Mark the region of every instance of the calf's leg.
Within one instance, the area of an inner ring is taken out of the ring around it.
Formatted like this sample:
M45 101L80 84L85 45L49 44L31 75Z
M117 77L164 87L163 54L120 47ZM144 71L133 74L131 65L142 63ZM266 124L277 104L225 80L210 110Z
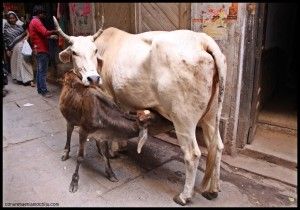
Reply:
M74 125L68 122L67 125L67 139L66 144L64 150L64 152L61 158L62 161L64 161L68 159L69 158L70 146L71 139L72 133L74 129Z
M111 167L109 157L109 152L108 141L102 141L96 140L96 146L97 144L99 154L102 154L103 157L105 162L105 172L107 176L108 179L113 182L117 182L119 181L116 177Z
M80 127L79 136L79 148L77 158L77 163L75 171L72 177L72 180L70 184L69 191L73 193L77 191L78 189L79 174L78 173L79 167L82 162L84 158L84 147L88 134L88 133L81 128Z

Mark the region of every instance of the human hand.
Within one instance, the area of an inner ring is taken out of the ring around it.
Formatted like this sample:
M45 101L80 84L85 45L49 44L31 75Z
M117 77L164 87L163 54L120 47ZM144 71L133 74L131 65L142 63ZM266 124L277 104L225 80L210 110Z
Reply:
M12 53L12 51L8 50L7 49L6 53L8 57L10 57Z
M58 36L56 35L52 35L48 38L53 39L58 39Z
M32 49L32 53L33 55L37 55L37 49Z
M58 32L58 30L51 30L51 32L50 30L51 34L57 34Z
M37 55L37 46L35 44L34 47L32 49L32 53L33 55Z

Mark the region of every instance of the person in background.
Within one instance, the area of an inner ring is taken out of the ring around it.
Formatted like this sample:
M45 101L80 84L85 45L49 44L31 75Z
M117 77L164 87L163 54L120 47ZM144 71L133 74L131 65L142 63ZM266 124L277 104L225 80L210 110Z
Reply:
M7 55L6 53L5 46L5 45L2 41L2 62L4 67L7 71L8 73L12 72L10 70L10 60ZM4 34L4 28L7 23L6 15L3 9L3 23L2 21L3 26L2 30L2 34Z
M23 25L25 23L25 19L24 16L21 16L19 20L20 20L21 23L22 21ZM17 22L17 24L18 24L18 23Z
M46 81L49 59L49 52L48 39L56 39L59 37L54 34L58 31L54 30L47 30L44 25L42 21L46 18L46 10L40 5L35 5L33 9L33 17L29 24L29 34L31 42L33 46L33 51L36 56L37 64L37 73L36 77L37 85L37 89L38 93L45 97L51 97L52 95L47 88Z
M22 26L24 25L24 20L20 20L22 19L17 17L17 19L16 24Z
M8 77L7 79L8 75L8 72L5 67L4 65L4 61L2 60L3 67L2 68L2 78L3 76L2 85L2 94L4 98L8 92L4 87L8 84Z
M3 31L3 37L6 54L10 59L10 66L11 74L13 81L19 84L29 85L29 84L33 87L35 86L33 82L34 78L32 64L26 60L22 54L22 49L24 41L28 38L28 33L24 27L17 24L18 16L12 11L7 12L7 22L4 26Z
M51 69L53 72L53 74L56 78L57 76L57 61L59 49L58 51L58 39L48 39L48 46L49 52L48 50L49 56L49 67L53 67ZM53 19L53 15L57 15L53 13L53 9L52 4L45 4L44 7L46 8L47 12L47 18L43 20L43 23L46 29L49 30L55 30L56 27L55 27Z
M2 34L4 31L4 27L7 23L6 16L5 12L3 10L3 20L2 25L3 23Z

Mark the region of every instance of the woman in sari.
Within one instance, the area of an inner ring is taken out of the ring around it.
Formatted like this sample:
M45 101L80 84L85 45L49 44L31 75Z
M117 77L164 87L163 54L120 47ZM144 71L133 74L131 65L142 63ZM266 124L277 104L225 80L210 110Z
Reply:
M29 83L33 87L35 86L33 82L34 78L32 64L23 58L25 57L22 54L22 49L24 41L28 38L28 34L26 30L21 26L16 23L19 19L17 15L14 12L10 11L7 14L7 22L4 26L3 31L3 36L5 48L8 57L10 57L11 71L11 75L13 80L20 84L28 85Z

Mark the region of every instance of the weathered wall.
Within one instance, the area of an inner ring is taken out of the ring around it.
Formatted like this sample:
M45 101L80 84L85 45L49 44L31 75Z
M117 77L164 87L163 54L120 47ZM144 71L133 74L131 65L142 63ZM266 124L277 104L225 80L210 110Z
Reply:
M192 3L191 22L191 29L195 31L204 32L213 37L217 42L225 55L227 59L227 67L228 65L225 95L222 113L221 131L224 144L225 144L225 152L234 155L236 154L236 134L239 109L238 110L241 84L242 64L239 59L243 57L243 50L241 50L243 45L246 13L246 4L242 3Z
M94 20L93 21L94 14L93 3L69 3L70 18L71 30L71 34L75 36L83 35L83 36L92 34L94 32L94 28L93 24Z

